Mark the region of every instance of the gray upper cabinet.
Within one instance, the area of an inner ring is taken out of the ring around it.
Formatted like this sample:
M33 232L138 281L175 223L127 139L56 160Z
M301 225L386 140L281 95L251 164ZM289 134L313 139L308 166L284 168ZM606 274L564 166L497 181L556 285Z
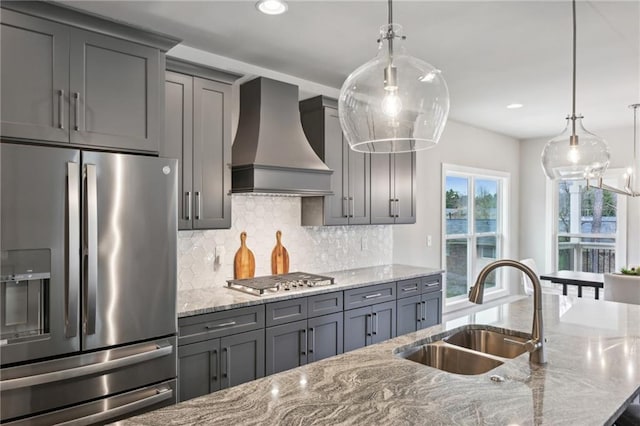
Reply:
M161 67L160 50L87 31L73 29L71 34L70 53L70 70L71 142L76 144L132 150L157 152L159 148L160 128L160 75Z
M322 96L318 96L304 101L300 103L301 119L305 134L317 155L334 171L331 178L331 188L333 195L321 197L305 197L302 201L302 226L327 225L370 224L369 205L370 184L369 177L369 155L350 150L348 143L344 138L339 121L336 101Z
M371 224L396 224L415 223L416 219L415 207L416 183L416 160L415 153L403 153L399 154L371 154Z
M0 54L2 95L1 100L2 121L1 126L1 133L3 137L69 142L69 63L68 59L69 45L69 31L67 27L52 22L2 9L0 38L1 46Z
M165 139L160 148L160 157L178 158L181 169L181 199L179 210L179 229L212 229L231 228L231 171L230 167L231 159L231 83L237 76L203 68L199 68L187 63L169 60L165 80ZM210 78L203 78L197 75L203 75ZM216 78L222 81L209 79Z
M111 149L121 151L158 152L161 135L163 90L164 51L176 44L176 40L91 16L46 2L19 2L3 1L1 19L1 48L2 117L1 134L3 138L62 143Z

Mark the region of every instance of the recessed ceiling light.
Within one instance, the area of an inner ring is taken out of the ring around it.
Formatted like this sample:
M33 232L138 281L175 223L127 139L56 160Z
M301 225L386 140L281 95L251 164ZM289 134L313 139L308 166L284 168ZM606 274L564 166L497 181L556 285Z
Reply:
M513 103L506 106L507 109L518 109L523 107L523 104L517 103Z
M256 3L256 8L261 12L265 14L272 15L277 15L285 13L288 9L287 3L283 0L261 0Z

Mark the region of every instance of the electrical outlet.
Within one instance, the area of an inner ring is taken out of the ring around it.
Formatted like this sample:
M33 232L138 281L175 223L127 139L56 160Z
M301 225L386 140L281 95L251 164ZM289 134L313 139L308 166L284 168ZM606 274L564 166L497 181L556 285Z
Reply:
M361 251L367 250L368 248L368 241L367 237L362 237L361 240Z
M427 246L430 247L432 246L432 237L433 236L429 235L427 237Z

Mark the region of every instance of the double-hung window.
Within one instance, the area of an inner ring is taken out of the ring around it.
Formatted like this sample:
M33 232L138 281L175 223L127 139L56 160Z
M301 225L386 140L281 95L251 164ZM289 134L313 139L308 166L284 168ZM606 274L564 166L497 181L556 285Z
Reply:
M443 267L446 271L446 301L448 305L466 299L469 291L480 270L489 263L497 259L505 257L505 232L507 224L506 210L509 179L509 173L450 165L444 164L443 169L443 256ZM485 293L489 298L505 291L501 275L493 271L485 282Z

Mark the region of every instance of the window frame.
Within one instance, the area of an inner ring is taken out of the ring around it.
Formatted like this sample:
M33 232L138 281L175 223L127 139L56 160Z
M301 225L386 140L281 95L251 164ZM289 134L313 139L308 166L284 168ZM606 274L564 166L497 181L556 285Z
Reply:
M610 238L612 234L582 234L560 233L558 223L559 199L559 181L556 180L546 179L546 209L547 213L545 229L545 235L550 237L546 239L545 246L546 255L545 260L545 269L549 271L558 271L558 238L561 236L566 236L602 238ZM617 212L617 227L615 237L615 271L619 271L621 268L626 266L627 258L627 234L628 230L627 217L628 204L626 196L616 194ZM622 168L608 169L603 176L603 180L621 188L624 184L623 176L626 170Z
M467 239L467 289L471 287L476 277L474 272L477 253L477 239L483 237L495 237L497 250L496 259L510 258L509 241L509 225L510 221L509 212L511 176L509 172L443 163L441 179L441 266L446 272L447 266L446 248L448 239ZM448 176L464 177L469 179L468 188L468 198L469 202L467 219L469 224L466 234L447 234L446 195L446 181ZM475 202L470 201L475 199L475 181L483 179L494 180L498 182L498 191L496 232L485 232L477 233L475 227ZM496 269L497 288L485 289L484 300L488 301L509 295L509 286L506 279L505 268ZM446 273L443 286L444 311L451 311L464 308L472 304L464 294L450 298L446 296L447 286Z

